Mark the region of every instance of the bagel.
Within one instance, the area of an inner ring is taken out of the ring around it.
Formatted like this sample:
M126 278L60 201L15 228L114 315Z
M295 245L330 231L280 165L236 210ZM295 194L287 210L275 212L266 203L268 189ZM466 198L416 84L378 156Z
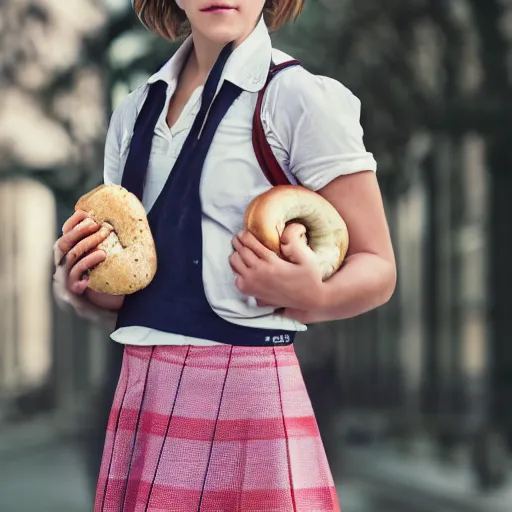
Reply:
M75 206L75 210L82 210L88 213L93 220L99 224L109 227L111 232L107 239L97 247L106 251L107 256L104 261L89 271L89 288L95 291L115 295L131 294L144 288L152 281L157 269L157 259L155 246L144 208L138 198L121 186L113 185L101 185L80 198Z
M301 186L291 185L278 185L253 199L245 212L244 221L245 228L255 236L261 243L281 257L283 257L280 246L281 237L287 225L294 223L302 224L306 230L307 243L315 254L324 280L332 276L341 266L348 250L349 238L346 224L334 206L318 194Z

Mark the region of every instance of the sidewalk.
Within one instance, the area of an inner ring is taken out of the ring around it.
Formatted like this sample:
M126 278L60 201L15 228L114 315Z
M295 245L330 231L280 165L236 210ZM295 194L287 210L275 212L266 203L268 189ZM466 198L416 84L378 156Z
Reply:
M344 465L347 477L367 483L374 492L383 498L395 499L399 496L402 505L414 510L421 510L422 507L433 512L510 512L512 508L512 486L508 486L502 490L487 494L480 493L476 490L470 472L449 468L422 458L417 459L401 456L389 449L376 447L366 448L351 448L344 448Z
M53 444L33 449L27 453L14 457L0 459L0 512L89 512L92 508L91 499L86 484L86 478L83 468L83 464L74 446L65 442L57 445Z

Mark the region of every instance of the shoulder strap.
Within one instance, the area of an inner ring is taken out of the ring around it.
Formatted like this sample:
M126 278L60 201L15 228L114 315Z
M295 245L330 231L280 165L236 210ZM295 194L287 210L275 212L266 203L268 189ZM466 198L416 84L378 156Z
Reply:
M292 60L276 65L272 63L266 83L262 90L259 92L253 120L253 130L252 132L253 146L257 160L263 172L268 180L273 186L280 185L290 184L290 182L274 155L266 137L261 119L261 111L265 93L272 79L282 70L290 67L300 65L300 61Z

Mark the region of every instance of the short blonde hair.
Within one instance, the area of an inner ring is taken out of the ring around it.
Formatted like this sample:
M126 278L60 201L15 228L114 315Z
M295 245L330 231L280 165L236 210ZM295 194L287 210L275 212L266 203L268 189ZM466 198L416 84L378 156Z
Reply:
M152 31L170 41L174 41L189 34L190 32L190 26L184 12L179 8L174 0L134 0L134 9L141 22ZM294 20L299 16L303 9L305 0L266 0L263 13L266 23L270 30L276 30L289 21Z

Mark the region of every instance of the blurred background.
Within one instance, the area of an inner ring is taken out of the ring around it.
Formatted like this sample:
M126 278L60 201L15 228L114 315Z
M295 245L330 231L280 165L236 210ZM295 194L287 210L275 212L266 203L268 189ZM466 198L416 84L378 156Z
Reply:
M512 239L509 224L512 220L512 4L511 0L310 0L300 21L274 36L276 46L300 59L308 70L339 79L362 100L366 147L375 154L399 265L399 285L393 300L382 309L349 321L316 326L298 338L297 349L339 489L343 512L512 511L512 297ZM55 305L51 294L52 245L79 195L101 182L104 138L112 108L174 53L176 46L157 39L140 27L127 0L1 0L0 11L0 512L85 512L90 510L109 406L119 362L119 350L105 332Z

